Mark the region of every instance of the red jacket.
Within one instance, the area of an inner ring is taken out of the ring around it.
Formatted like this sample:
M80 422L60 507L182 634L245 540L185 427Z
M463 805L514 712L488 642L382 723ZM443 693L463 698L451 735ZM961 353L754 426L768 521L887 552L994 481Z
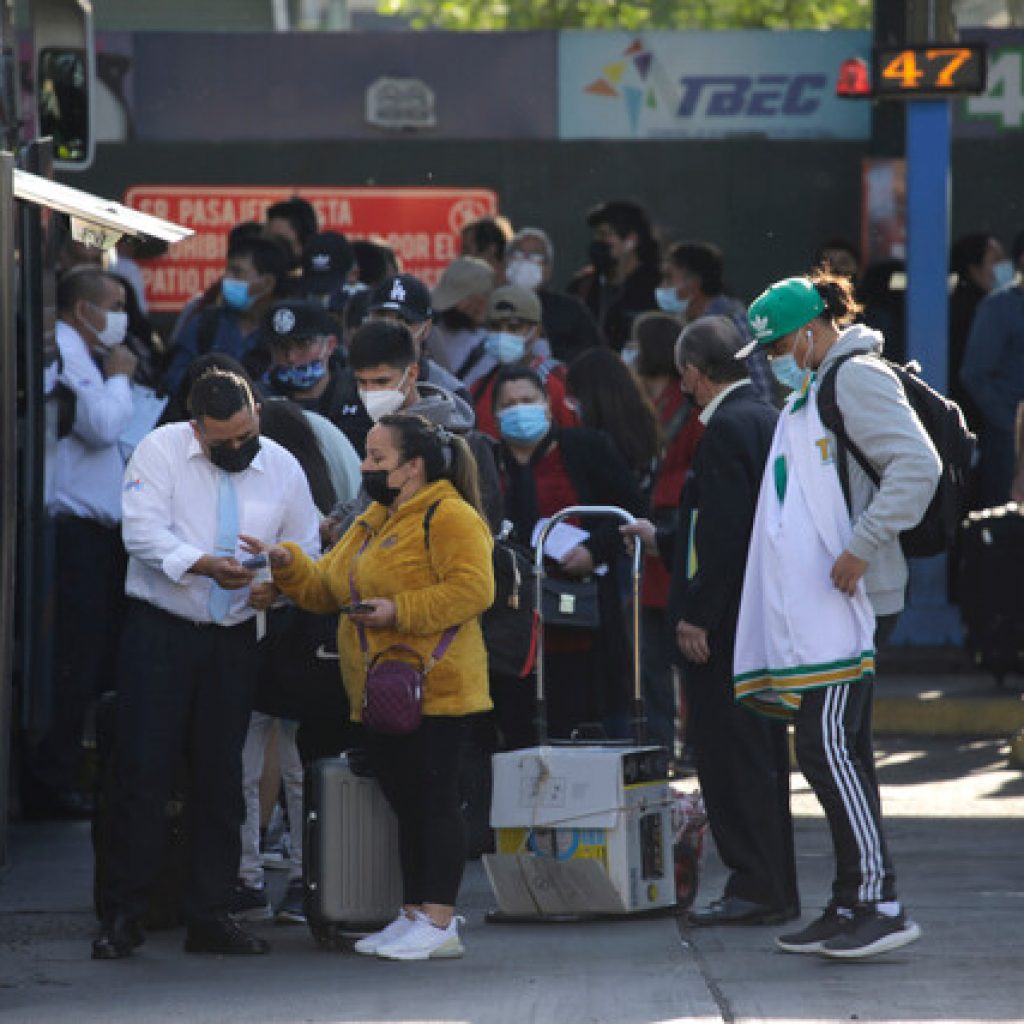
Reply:
M555 360L535 356L528 364L529 368L539 373L545 385L554 423L563 427L579 427L577 415L566 403L565 365ZM494 384L499 368L496 368L472 385L471 390L476 412L476 429L499 441L500 434L492 406Z
M656 473L650 501L651 516L656 523L677 508L682 490L704 429L699 419L699 410L694 406L670 439ZM662 608L667 606L670 583L669 571L657 555L647 555L645 561L641 601L644 606ZM678 387L669 384L655 404L663 430L670 430L684 400Z

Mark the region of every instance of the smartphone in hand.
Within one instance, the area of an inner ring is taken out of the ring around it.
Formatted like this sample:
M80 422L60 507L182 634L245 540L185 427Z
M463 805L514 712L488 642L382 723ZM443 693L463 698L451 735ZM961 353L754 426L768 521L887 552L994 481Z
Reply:
M375 606L367 603L357 603L343 606L338 609L339 613L344 615L363 614L371 613L375 610Z

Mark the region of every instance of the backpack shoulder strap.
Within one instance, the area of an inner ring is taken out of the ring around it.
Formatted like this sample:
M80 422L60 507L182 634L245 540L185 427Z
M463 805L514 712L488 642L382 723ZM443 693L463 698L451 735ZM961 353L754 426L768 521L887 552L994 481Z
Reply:
M819 415L824 426L835 435L837 444L836 459L836 467L847 508L852 512L852 501L847 453L853 457L876 488L880 483L880 477L865 455L847 433L842 413L837 400L836 387L836 380L840 367L857 353L850 353L837 359L821 378L817 398Z
M438 499L429 506L424 513L423 522L424 542L428 552L430 548L430 531L431 523L437 510L443 499Z
M454 375L461 380L478 364L485 354L485 343L481 342L474 346L471 350L458 369L454 371Z

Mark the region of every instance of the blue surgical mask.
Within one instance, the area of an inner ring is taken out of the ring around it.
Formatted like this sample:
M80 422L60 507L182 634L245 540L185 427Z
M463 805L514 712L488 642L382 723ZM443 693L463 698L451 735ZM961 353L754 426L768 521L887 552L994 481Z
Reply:
M249 282L233 278L225 277L222 281L221 287L222 295L225 305L239 312L248 311L253 305L255 300L250 293L250 286Z
M793 391L799 391L802 387L809 371L800 368L793 354L788 354L771 359L770 366L772 373L783 386Z
M484 343L484 350L486 354L503 364L516 363L524 357L526 350L525 340L519 336L508 332L489 332Z
M323 379L327 372L326 360L318 359L305 364L290 366L275 366L270 369L269 376L272 383L281 389L291 391L304 391L312 388Z
M497 414L499 430L504 439L515 442L531 443L544 437L549 428L546 406L539 404L519 404L506 408Z
M993 270L995 282L994 287L996 289L1004 287L1012 282L1015 276L1014 264L1009 260L1002 260L993 265Z
M679 297L674 286L663 286L655 289L655 296L658 307L664 312L672 314L684 314L688 308L690 300Z

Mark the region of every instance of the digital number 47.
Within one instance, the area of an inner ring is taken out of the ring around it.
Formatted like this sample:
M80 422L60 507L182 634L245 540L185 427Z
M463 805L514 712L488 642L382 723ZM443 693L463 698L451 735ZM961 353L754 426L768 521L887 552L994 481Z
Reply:
M924 51L924 61L930 65L928 71L921 67L919 61L920 53L910 50L904 51L892 58L882 71L882 77L899 83L902 88L911 90L917 87L923 78L935 67L933 83L935 88L953 88L956 80L956 72L971 58L971 50L963 48L938 48Z

